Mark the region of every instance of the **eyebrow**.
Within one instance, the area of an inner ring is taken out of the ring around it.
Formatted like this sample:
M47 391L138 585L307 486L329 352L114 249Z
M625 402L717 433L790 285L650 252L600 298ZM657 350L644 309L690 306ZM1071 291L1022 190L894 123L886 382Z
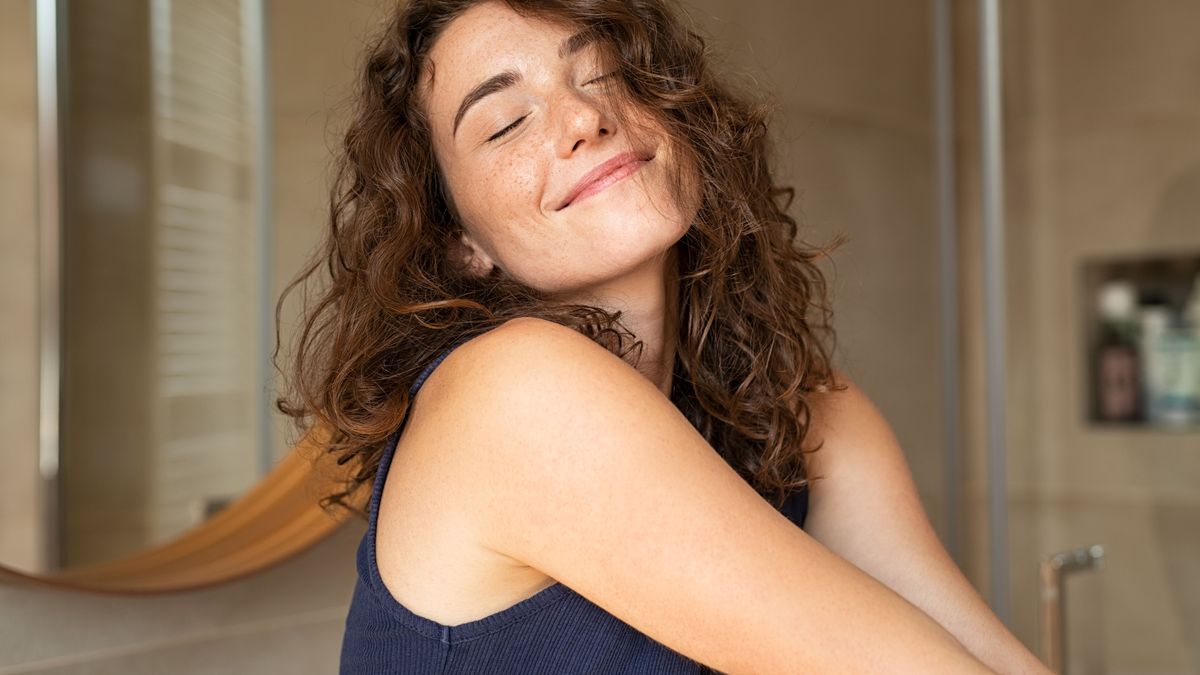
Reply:
M457 130L463 117L469 108L487 96L499 92L516 84L523 79L519 72L512 70L507 70L490 77L472 89L463 99L458 108L454 121L452 136L456 136ZM597 39L597 33L591 29L584 29L570 36L561 43L558 49L558 57L562 59L575 54Z

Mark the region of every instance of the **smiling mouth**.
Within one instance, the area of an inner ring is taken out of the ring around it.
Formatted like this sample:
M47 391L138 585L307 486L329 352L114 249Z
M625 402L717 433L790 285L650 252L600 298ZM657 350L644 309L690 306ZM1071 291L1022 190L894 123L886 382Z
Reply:
M563 210L578 202L602 191L639 171L645 164L654 159L654 155L650 155L644 158L635 159L622 164L611 171L591 182L576 195L556 210Z

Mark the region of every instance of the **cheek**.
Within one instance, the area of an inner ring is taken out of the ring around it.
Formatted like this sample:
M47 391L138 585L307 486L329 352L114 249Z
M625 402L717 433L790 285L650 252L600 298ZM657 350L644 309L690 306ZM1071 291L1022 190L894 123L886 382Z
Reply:
M469 174L460 176L460 182L463 186L464 200L463 207L478 221L485 224L492 220L507 223L528 219L536 214L539 208L539 173L535 164L524 157L497 158L494 162L481 163L472 169Z
M497 265L522 281L538 287L543 280L530 278L539 274L560 253L561 241L555 241L552 230L540 207L545 195L539 177L541 168L527 157L513 156L461 169L453 177L454 192L460 215L468 229L473 232Z

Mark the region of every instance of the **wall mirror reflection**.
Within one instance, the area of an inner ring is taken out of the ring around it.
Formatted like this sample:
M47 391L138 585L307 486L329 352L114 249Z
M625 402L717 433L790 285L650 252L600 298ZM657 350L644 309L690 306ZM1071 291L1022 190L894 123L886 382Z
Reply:
M12 429L0 478L0 564L27 572L50 573L120 558L180 536L240 496L266 473L285 449L273 443L268 413L270 309L265 169L266 130L262 8L260 0L120 0L111 2L57 2L55 40L44 33L47 8L32 2L4 2L2 19L4 124L5 242L0 270L6 314L0 395L6 429Z

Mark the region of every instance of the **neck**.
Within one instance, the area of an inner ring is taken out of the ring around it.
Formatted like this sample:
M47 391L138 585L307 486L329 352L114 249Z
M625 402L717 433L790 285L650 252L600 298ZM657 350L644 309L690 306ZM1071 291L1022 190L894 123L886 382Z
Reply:
M665 396L670 397L677 343L679 313L677 257L673 246L667 252L613 283L588 291L586 299L575 300L621 313L621 324L643 343L640 359L636 366L637 370L651 381Z

